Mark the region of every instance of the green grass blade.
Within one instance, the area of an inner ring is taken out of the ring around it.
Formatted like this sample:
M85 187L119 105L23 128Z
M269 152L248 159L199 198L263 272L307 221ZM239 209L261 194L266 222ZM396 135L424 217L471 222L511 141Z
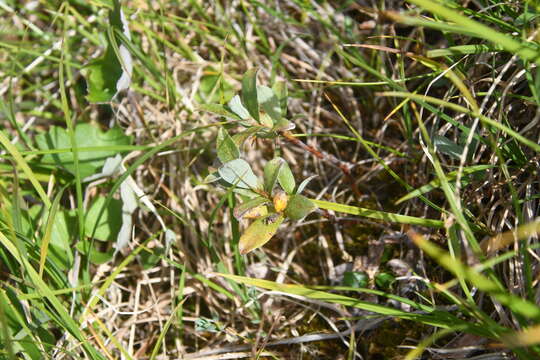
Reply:
M309 199L320 208L323 209L355 215L375 219L396 223L419 225L429 227L440 228L444 227L443 221L434 219L428 219L386 212L352 206L320 200Z

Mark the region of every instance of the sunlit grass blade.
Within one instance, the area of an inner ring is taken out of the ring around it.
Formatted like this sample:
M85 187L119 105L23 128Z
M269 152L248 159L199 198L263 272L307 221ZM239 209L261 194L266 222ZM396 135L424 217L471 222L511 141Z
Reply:
M394 223L398 223L424 226L438 228L444 227L443 221L434 219L428 219L410 216L363 208L320 200L309 199L320 208L323 209L355 215L375 219L382 220Z
M516 40L499 32L494 29L469 18L449 8L444 6L437 1L425 0L407 0L434 14L454 23L460 27L456 29L458 33L474 34L474 36L487 40L498 46L500 46L506 50L516 54L524 59L535 63L540 64L539 54L538 49L529 44L522 41Z
M540 322L540 307L509 292L499 284L479 273L474 269L467 266L451 256L446 252L430 242L420 235L411 231L409 235L415 243L425 252L457 277L465 279L480 290L487 293L499 302L507 307L515 313Z
M381 92L380 96L389 96L409 98L415 101L422 102L427 102L446 107L453 110L476 117L480 118L480 120L486 124L495 128L511 136L520 142L538 152L540 152L540 145L526 138L514 130L501 123L491 119L481 114L476 113L462 106L443 100L434 97L404 92Z
M483 336L493 337L489 330L475 324L464 321L445 312L437 312L434 314L427 314L408 312L398 309L374 303L362 301L354 298L342 295L316 290L307 286L290 284L283 284L270 281L239 276L227 274L215 274L225 278L233 280L237 282L266 289L304 297L325 302L345 305L372 312L382 316L391 316L423 323L443 328L452 328L456 326L463 326L468 331Z

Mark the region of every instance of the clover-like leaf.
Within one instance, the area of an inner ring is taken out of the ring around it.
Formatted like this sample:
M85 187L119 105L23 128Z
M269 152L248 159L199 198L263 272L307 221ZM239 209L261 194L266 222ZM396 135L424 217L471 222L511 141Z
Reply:
M283 189L288 194L292 194L294 193L295 185L296 185L294 177L291 170L290 169L289 165L283 159L284 163L283 166L282 166L278 176L278 179L279 183Z
M264 169L264 189L267 193L271 193L278 179L279 174L282 168L285 163L284 159L280 158L281 157L276 157L267 163Z
M233 212L235 218L239 220L243 218L254 218L266 215L268 211L264 205L268 202L268 199L261 197L256 197L236 206ZM252 214L248 214L253 211L256 212Z
M217 136L216 145L217 151L217 155L219 159L222 163L225 163L233 160L239 158L240 152L237 146L231 137L228 133L224 128L220 128Z
M244 232L239 241L239 250L240 254L245 254L260 247L269 241L277 231L279 227L283 222L285 218L281 215L271 214L255 220Z
M290 196L287 207L283 213L290 219L294 221L298 221L303 219L310 213L316 210L317 206L310 200L306 197L302 195L295 194Z
M220 175L223 180L232 185L245 189L256 188L259 186L258 179L253 172L249 164L245 160L241 159L236 159L226 163L218 170Z
M258 69L254 68L247 71L244 76L242 81L242 85L241 98L243 104L248 111L251 116L256 122L260 122L259 113L259 104L257 94L256 77Z

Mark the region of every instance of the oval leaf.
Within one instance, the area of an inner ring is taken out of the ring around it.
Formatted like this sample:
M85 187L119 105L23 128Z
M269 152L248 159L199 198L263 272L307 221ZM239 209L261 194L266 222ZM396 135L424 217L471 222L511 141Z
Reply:
M280 215L276 217L276 214L270 214L253 222L246 230L239 240L239 250L242 255L260 247L269 241L277 231L279 227L284 220L284 216Z
M282 166L278 176L278 179L279 183L285 192L289 194L293 194L294 193L295 185L295 180L291 170L290 169L289 165L283 159L284 163L283 166Z
M247 189L254 188L258 187L258 180L252 170L250 166L245 160L241 159L236 159L226 163L218 170L220 175L223 180L230 184L238 187Z
M292 220L297 221L302 219L312 212L317 208L315 204L310 200L304 196L295 194L290 197L287 207L285 210L285 214L288 218Z
M220 128L218 134L216 142L217 154L219 160L223 163L225 163L233 160L239 158L240 152L238 148L231 137L228 133L224 128Z
M227 104L231 111L243 120L246 120L250 119L250 115L248 111L243 105L239 96L235 95L229 102L228 104Z
M264 190L270 194L274 188L278 178L279 172L280 174L281 169L285 162L282 158L276 157L267 163L264 169Z
M242 82L242 87L241 98L242 102L249 113L258 123L259 121L259 105L257 95L256 77L258 69L254 68L247 71L244 76Z
M266 112L273 121L271 127L273 124L281 119L281 110L280 103L277 97L274 93L272 89L266 86L257 86L257 93L258 101L260 108Z

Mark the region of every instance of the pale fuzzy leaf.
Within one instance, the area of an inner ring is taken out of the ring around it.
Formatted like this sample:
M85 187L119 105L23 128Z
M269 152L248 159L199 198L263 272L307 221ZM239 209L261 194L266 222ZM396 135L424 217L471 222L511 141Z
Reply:
M249 120L251 117L248 111L243 105L242 103L239 95L235 95L227 104L231 111L243 120Z
M280 120L282 116L281 111L280 103L278 99L274 93L272 89L266 86L257 86L257 92L258 102L261 109L265 111L273 121L272 122L272 127L275 122Z
M230 184L238 187L247 189L254 188L258 188L258 180L252 170L250 166L245 160L241 159L236 159L226 163L221 167L219 169L219 173L222 179Z

